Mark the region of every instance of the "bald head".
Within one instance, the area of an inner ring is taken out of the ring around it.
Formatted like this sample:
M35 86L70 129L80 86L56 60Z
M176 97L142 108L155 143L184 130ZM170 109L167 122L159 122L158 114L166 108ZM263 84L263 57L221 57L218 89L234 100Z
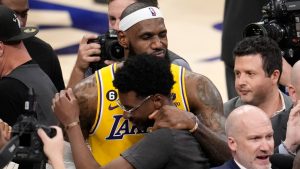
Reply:
M298 101L300 98L300 71L299 73L300 69L300 61L297 61L293 66L291 73L291 83L288 87L289 95L292 100L294 105L296 105Z
M245 127L253 127L259 123L266 124L271 124L270 120L264 111L259 108L255 106L249 105L243 105L233 110L228 117L225 124L225 130L227 137L234 137L245 130Z
M294 65L292 69L291 76L291 84L296 87L297 86L300 84L299 81L300 83L300 61L297 61Z
M271 122L266 113L257 107L250 105L244 105L239 107L232 111L228 117L225 124L225 128L227 136L227 142L230 149L232 153L233 158L246 168L251 169L269 169L270 167L269 157L273 154L274 147L273 132L272 126Z

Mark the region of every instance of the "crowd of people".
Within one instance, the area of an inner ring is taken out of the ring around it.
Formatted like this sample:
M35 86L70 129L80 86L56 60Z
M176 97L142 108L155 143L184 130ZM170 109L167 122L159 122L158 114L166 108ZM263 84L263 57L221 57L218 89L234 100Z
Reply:
M284 65L280 48L276 42L268 37L253 36L241 39L232 50L232 55L235 89L237 96L224 103L218 90L209 78L192 71L186 60L168 49L167 30L157 0L108 0L108 8L109 28L117 31L119 44L124 48L124 61L104 60L106 66L92 73L89 63L101 61L101 57L90 56L101 53L101 45L87 42L98 35L85 35L80 42L77 59L66 89L62 80L61 69L57 58L50 45L35 37L38 32L38 28L25 26L29 7L27 0L0 0L0 25L7 25L0 28L0 101L6 104L0 105L0 150L10 142L15 124L22 120L18 116L33 113L40 124L52 127L56 134L50 137L42 128L37 128L36 132L43 143L43 151L48 158L49 168L59 169L68 168L84 169L91 168L158 169L162 168L217 169L282 169L270 159L279 161L287 157L291 159L290 166L296 169L300 166L300 153L297 151L300 143L300 61L294 64L288 74L283 73ZM285 84L288 91L288 96L277 88L283 75L289 82ZM34 167L31 162L25 161L18 164L20 169ZM28 92L29 89L34 89L34 96Z

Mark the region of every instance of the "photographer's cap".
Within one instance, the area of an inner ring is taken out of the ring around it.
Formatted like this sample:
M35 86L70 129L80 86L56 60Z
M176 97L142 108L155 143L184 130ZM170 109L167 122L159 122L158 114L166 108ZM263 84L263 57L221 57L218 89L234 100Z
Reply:
M21 28L20 25L20 23L18 19L16 14L10 9L2 5L0 5L0 41L5 42L12 42L19 41L25 39L26 39L35 35L38 33L38 28L34 27L25 27Z

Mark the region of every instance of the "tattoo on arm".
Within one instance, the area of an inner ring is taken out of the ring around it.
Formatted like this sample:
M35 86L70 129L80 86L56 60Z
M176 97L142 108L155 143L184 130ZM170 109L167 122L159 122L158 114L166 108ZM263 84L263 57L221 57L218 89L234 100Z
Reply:
M97 86L96 79L94 75L93 75L78 83L74 88L74 93L77 99L80 109L80 114L79 118L80 118L81 129L85 139L87 139L89 135L89 131L91 128L93 124L95 118L97 105Z
M222 98L218 90L214 84L206 77L202 75L190 72L187 77L189 82L192 87L193 91L190 91L193 99L190 101L189 99L189 103L192 102L190 106L192 111L195 115L196 114L200 121L201 121L205 124L204 125L211 129L213 131L220 134L224 134L224 125L225 119L223 115L223 103Z

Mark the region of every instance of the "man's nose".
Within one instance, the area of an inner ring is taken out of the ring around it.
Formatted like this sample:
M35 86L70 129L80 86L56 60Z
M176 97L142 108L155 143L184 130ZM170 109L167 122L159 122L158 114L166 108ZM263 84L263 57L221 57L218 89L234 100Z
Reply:
M235 79L235 83L239 86L239 85L243 85L246 84L246 80L247 81L245 76L242 74L237 77L236 75Z
M151 43L151 48L153 49L162 48L162 42L160 38L158 37L154 37Z
M260 146L260 150L263 151L268 152L272 151L273 153L272 148L273 147L272 144L273 146L272 141L273 140L263 139Z
M120 20L118 18L112 28L114 30L119 31L119 26Z

